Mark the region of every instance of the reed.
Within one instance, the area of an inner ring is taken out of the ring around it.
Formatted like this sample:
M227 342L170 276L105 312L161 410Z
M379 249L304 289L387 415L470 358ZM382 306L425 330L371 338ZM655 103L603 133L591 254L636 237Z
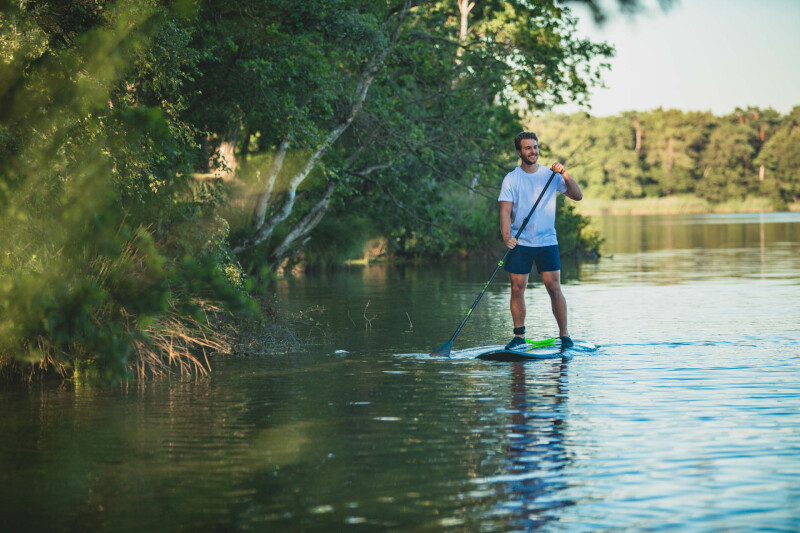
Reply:
M128 366L134 376L140 379L150 376L165 377L177 372L180 376L199 375L207 375L211 370L208 356L217 355L230 355L232 351L232 337L216 326L213 317L223 314L223 307L195 298L191 303L202 310L199 318L184 315L176 310L173 302L170 306L170 310L145 330L145 339L133 341L134 357Z

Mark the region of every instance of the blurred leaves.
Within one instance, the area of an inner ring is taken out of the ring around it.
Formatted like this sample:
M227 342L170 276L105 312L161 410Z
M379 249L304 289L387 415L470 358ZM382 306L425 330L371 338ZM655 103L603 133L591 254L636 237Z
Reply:
M170 9L148 2L136 4L95 2L31 2L4 5L4 24L1 30L3 86L0 95L0 221L3 237L0 246L0 368L8 372L55 371L68 376L82 371L107 382L124 379L134 371L147 372L140 364L145 356L162 353L156 348L165 336L175 336L176 317L185 317L183 336L202 329L211 318L206 302L221 301L235 309L245 306L245 297L226 277L226 240L208 232L194 241L182 238L179 246L170 245L173 229L202 222L216 202L214 194L197 194L191 185L188 136L180 134L189 127L175 120L174 107L153 105L135 96L136 77L152 72L140 64L153 43L169 36ZM199 344L186 344L183 357L194 357Z

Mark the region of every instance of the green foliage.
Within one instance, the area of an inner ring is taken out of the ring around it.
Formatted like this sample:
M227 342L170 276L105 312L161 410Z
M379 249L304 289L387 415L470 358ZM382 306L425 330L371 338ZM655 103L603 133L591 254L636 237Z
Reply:
M754 133L746 127L723 121L711 133L699 161L703 168L703 172L695 187L695 191L699 196L714 202L718 202L733 198L744 198L752 185L747 182L753 173L743 173L741 169L752 161L755 150L752 143Z
M758 183L763 194L773 199L776 203L785 202L797 203L800 199L800 106L796 106L784 119L775 133L764 145L755 161L756 165L764 165L764 180Z
M259 146L266 150L283 138L288 138L302 148L312 145L336 122L338 108L345 103L355 84L353 76L364 62L382 45L385 37L377 26L377 17L388 8L376 2L370 5L348 0L331 0L308 2L281 0L230 2L207 0L199 3L192 48L202 57L190 91L188 116L204 130L221 133L238 124L246 125L251 132L260 134Z
M64 375L89 375L109 383L137 374L166 372L173 364L184 370L205 349L224 349L225 343L208 328L218 301L235 310L247 305L227 242L227 224L209 225L218 196L212 189L191 187L190 127L176 119L180 99L162 107L158 98L180 86L184 75L173 71L174 83L166 80L168 64L162 64L160 85L139 83L155 71L142 58L160 56L151 45L169 37L174 13L153 4L115 7L97 3L69 3L64 11L49 2L27 3L10 13L9 24L2 26L2 72L8 77L0 92L0 225L3 235L0 252L0 371L24 373L54 371Z

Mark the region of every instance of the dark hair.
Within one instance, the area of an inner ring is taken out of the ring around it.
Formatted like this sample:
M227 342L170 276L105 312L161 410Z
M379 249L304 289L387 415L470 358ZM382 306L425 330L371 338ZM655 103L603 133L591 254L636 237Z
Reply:
M519 151L521 150L521 141L524 139L534 139L538 142L538 138L536 134L532 132L523 131L516 135L514 142L516 150Z

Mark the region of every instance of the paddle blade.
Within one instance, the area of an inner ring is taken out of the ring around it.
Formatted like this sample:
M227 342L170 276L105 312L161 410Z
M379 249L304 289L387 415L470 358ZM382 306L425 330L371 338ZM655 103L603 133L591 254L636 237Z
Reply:
M451 352L453 345L453 341L448 341L440 346L429 355L432 357L445 357L450 358Z

